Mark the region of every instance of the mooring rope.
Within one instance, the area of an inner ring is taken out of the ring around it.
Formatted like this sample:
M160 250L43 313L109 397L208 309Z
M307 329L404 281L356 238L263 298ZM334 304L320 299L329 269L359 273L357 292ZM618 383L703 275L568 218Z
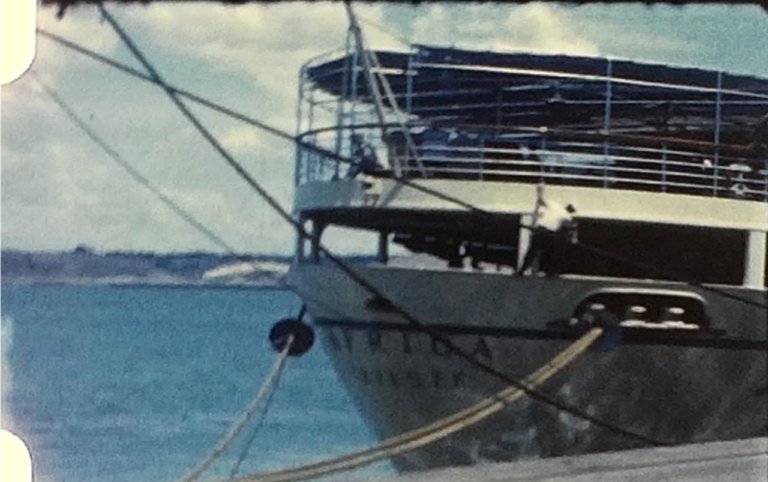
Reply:
M179 482L193 482L197 480L203 472L209 468L224 452L245 427L253 416L263 398L269 393L272 386L279 378L289 354L290 349L294 341L293 335L290 335L285 346L278 356L269 374L260 388L257 394L243 413L238 423L234 425L206 459Z
M526 394L526 390L516 387L509 387L466 409L422 427L388 439L376 446L319 462L311 463L300 467L236 479L231 482L287 482L313 479L362 467L431 444L478 423L497 413ZM595 327L521 382L529 389L535 390L550 378L568 366L602 335L603 329Z
M264 407L259 418L256 423L252 431L249 435L230 471L229 480L234 479L237 475L241 466L249 454L249 452L266 421L273 398L279 387L280 377L279 374L274 383L272 388L269 392L264 403Z

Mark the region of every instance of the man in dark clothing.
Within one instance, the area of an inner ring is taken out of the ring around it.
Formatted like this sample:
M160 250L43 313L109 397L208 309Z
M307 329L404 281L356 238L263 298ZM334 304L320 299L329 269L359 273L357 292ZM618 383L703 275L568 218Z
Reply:
M347 177L352 180L360 174L374 174L379 168L378 159L375 152L371 146L363 141L362 137L358 134L352 134L351 138L352 154L355 164L350 167Z

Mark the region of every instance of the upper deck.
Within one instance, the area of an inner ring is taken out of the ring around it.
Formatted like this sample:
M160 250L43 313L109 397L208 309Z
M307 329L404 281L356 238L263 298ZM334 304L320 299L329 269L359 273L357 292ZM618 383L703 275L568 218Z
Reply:
M768 79L602 58L480 52L419 46L406 53L378 52L372 57L376 63L367 72L357 50L332 60L311 62L302 69L297 135L303 141L359 162L364 155L377 160L376 176L547 184L727 198L768 202ZM344 164L310 149L298 148L296 184L351 177L355 174Z

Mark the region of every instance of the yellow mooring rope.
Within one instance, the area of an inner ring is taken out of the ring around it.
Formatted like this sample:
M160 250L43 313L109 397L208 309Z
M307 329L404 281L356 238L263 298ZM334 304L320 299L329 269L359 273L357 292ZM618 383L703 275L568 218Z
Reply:
M524 395L526 391L515 387L508 387L471 407L421 428L404 433L386 440L374 447L354 452L338 457L286 470L249 476L232 480L236 482L286 482L312 479L357 468L419 448L447 437L452 434L479 422L498 412ZM521 382L525 387L535 390L547 380L570 364L601 336L603 329L593 328L583 336L527 378Z
M294 341L293 335L290 335L284 347L278 356L268 376L263 383L254 399L248 406L244 412L240 420L219 443L209 456L195 469L189 473L186 477L180 480L180 482L193 482L219 458L248 423L255 412L258 406L278 378L285 365L291 347Z

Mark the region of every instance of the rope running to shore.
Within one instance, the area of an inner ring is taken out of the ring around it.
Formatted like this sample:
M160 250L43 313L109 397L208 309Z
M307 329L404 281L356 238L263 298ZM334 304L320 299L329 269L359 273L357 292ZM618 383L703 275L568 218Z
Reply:
M451 340L432 327L425 324L405 309L395 303L341 259L316 240L319 251L346 275L369 293L387 301L390 307L410 324L421 329L434 340L442 343L452 352L479 370L522 390L535 399L564 412L625 437L652 446L663 446L668 444L622 428L596 418L574 406L570 406L550 396L529 388L490 365L480 360L459 347ZM285 221L293 227L301 239L314 239L294 217L278 203L218 141L202 124L199 120L179 99L175 92L167 86L154 68L144 56L103 5L99 5L100 11L136 58L150 73L153 79L161 85L174 103L208 142L238 174Z
M163 81L134 69L42 29L38 29L39 34L57 43L133 76L162 87L168 92L188 99L289 141L302 147L339 162L350 165L357 165L355 161L339 154L305 142L272 126L216 104L192 93L167 84ZM630 265L658 275L661 275L697 288L768 311L768 305L760 302L731 293L719 287L709 286L693 280L685 279L664 269L621 256L603 249L580 243L574 245L579 249L591 252L605 259ZM481 215L494 222L498 221L498 213L488 211L455 197L404 178L393 178L398 183L466 209L474 214ZM241 168L234 167L258 193L275 209L275 205L268 194L259 191ZM299 235L306 239L313 238L308 233L299 231ZM520 224L520 228L532 230L532 226ZM229 162L232 157L222 153Z
M263 383L255 397L243 413L240 420L235 424L214 449L209 456L185 477L178 482L194 482L223 454L232 442L246 426L256 411L263 398L270 392L273 385L277 382L284 368L291 347L294 341L293 335L289 335L285 346L278 356L269 374Z
M516 387L509 387L468 408L418 429L410 431L386 440L374 447L354 452L341 456L291 469L236 479L235 482L287 482L313 479L351 470L402 454L438 441L478 423L497 413L523 396L527 392ZM601 328L593 328L524 380L521 383L532 390L536 389L552 377L570 365L590 346L600 337L603 331Z
M264 407L259 418L240 451L240 453L237 458L230 471L229 480L235 479L243 463L248 456L251 448L265 423L273 398L279 387L280 377L278 376L264 403Z

